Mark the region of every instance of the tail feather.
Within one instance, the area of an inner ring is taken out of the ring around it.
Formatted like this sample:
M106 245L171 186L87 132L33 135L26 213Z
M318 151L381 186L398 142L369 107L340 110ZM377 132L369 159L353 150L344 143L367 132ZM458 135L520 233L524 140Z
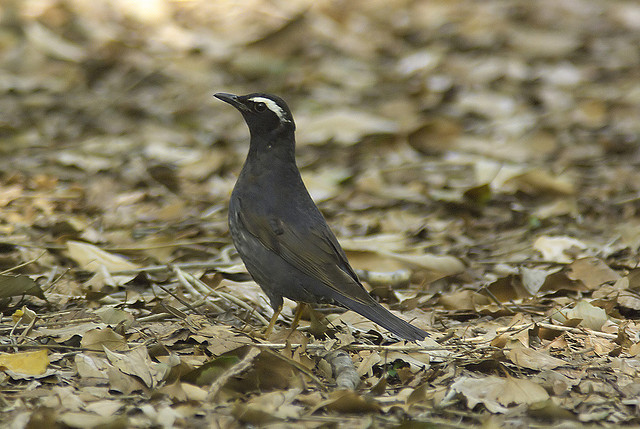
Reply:
M416 327L394 315L372 299L369 305L363 304L353 300L343 298L341 301L349 301L339 303L383 327L394 334L406 340L413 341L423 340L429 335L425 331Z

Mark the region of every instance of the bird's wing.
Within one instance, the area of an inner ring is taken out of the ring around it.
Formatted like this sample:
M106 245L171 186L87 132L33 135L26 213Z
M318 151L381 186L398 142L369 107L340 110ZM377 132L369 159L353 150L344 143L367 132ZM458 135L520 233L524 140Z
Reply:
M338 294L366 305L371 305L371 297L360 283L357 276L349 264L345 254L334 235L322 217L312 226L286 222L276 217L268 217L260 216L253 212L244 210L240 207L238 211L238 218L245 228L265 246L304 273L319 280Z

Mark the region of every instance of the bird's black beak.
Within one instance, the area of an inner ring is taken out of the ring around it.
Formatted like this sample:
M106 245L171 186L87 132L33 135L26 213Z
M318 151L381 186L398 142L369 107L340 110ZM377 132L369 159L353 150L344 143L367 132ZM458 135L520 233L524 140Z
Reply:
M240 98L236 95L227 93L217 93L213 96L231 105L237 109L241 111L245 111L249 109L245 106L242 102L237 99Z

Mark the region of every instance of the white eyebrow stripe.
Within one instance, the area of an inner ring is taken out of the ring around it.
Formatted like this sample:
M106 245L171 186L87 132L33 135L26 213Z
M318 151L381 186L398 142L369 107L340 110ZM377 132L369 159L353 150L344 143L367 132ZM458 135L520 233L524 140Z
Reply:
M263 102L271 111L275 113L282 122L290 122L290 120L286 118L286 115L283 109L274 101L270 99L262 97L254 97L248 100L250 101L257 102Z

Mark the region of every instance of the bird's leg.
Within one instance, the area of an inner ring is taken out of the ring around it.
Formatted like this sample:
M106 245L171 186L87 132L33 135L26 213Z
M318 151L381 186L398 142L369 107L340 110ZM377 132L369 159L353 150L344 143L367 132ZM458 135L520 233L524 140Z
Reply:
M264 332L264 339L268 339L273 331L276 322L278 317L282 310L283 305L282 303L274 310L274 314L270 320L269 324Z
M297 305L296 310L294 314L294 317L291 323L289 332L286 338L288 340L290 336L294 333L298 325L305 307L307 304L300 302Z
M290 327L291 331L295 330L297 327L301 318L303 312L306 306L306 304L301 302L299 302L296 308L296 309L293 320L291 323Z

